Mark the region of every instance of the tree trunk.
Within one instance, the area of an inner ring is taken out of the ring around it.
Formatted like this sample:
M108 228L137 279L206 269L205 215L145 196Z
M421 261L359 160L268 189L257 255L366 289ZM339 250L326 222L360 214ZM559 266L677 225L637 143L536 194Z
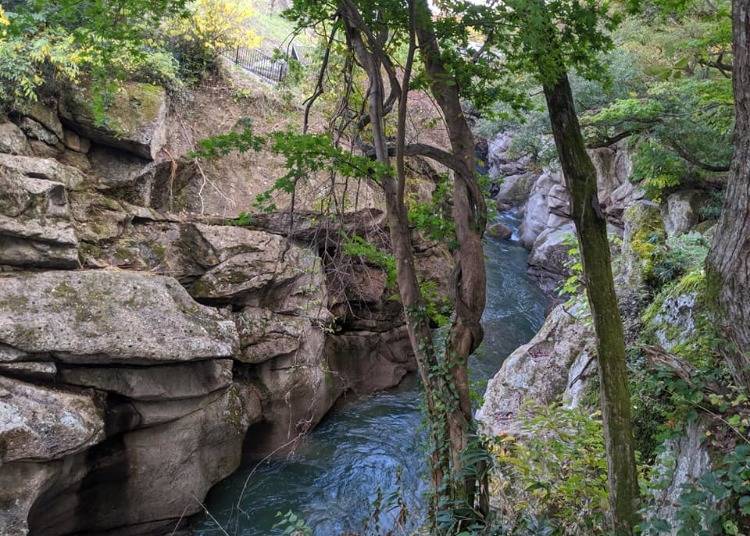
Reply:
M556 145L567 187L571 197L572 211L580 248L589 304L597 338L597 350L601 388L601 403L608 465L609 497L615 534L631 535L637 522L638 492L634 444L631 422L631 405L628 386L623 328L614 287L606 222L599 206L596 171L587 152L578 121L567 76L563 73L553 85L545 84L544 89Z
M455 313L446 348L446 362L459 405L449 414L449 426L451 445L451 461L453 474L466 474L464 488L459 490L457 499L465 501L473 508L477 467L466 472L462 458L474 430L468 371L468 357L481 343L483 336L481 321L486 299L486 281L483 246L481 241L486 222L486 208L483 196L476 179L474 138L461 107L459 89L454 78L449 74L443 62L434 29L431 12L426 0L416 0L415 27L420 46L419 50L428 76L431 91L444 117L451 145L451 151L458 164L454 170L454 183L452 212L458 246L455 252L454 295ZM487 504L480 504L480 510L486 510Z
M436 493L445 488L445 476L449 470L445 452L441 447L441 438L447 434L445 418L436 402L440 392L445 390L442 380L431 373L438 367L430 325L419 286L414 259L407 211L399 192L398 184L391 175L382 178L382 185L385 195L386 213L392 250L396 261L397 283L412 348L414 352L423 386L430 423L430 434L435 450L431 454L431 475ZM367 73L369 85L368 109L376 158L381 163L390 166L390 162L384 129L383 82L379 63L376 58L367 48L360 32L352 22L358 19L357 14L352 12L353 7L346 2L342 2L341 10L348 41L356 57Z
M729 173L723 208L707 263L707 272L710 294L717 308L721 320L720 324L730 343L723 353L737 383L750 390L750 0L733 0L733 83L735 103L734 153Z

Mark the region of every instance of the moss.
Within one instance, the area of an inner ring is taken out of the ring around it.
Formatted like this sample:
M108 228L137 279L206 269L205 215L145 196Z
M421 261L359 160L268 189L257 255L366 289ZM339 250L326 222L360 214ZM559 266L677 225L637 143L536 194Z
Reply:
M666 242L666 234L661 216L658 208L645 205L634 205L626 210L625 219L634 223L635 230L629 238L628 245L636 257L641 269L643 280L650 283L654 277L654 269L659 257L661 246Z

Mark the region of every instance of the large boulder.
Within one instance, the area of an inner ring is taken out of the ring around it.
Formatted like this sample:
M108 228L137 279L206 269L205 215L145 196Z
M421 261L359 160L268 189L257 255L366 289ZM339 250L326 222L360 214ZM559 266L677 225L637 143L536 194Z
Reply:
M124 150L147 159L155 159L166 142L166 131L167 97L163 88L149 84L133 82L128 82L116 89L103 113L96 109L94 96L90 88L82 88L72 89L65 94L60 102L60 115L66 126L97 143Z
M669 236L682 234L688 231L701 220L701 209L707 205L709 198L705 192L697 190L683 190L670 194L667 198L662 210L662 214L665 228Z
M194 302L174 278L138 273L99 270L97 271L50 272L0 276L0 361L32 361L53 358L62 362L80 364L119 363L133 365L233 357L239 344L234 323L213 310Z
M512 206L521 206L528 198L534 184L537 179L537 175L531 172L526 172L518 174L505 176L500 184L494 197L497 201L506 203Z
M516 418L525 401L529 400L541 404L548 404L560 400L568 386L569 372L573 364L579 359L586 360L581 354L591 354L589 346L593 338L592 327L566 310L563 305L558 305L550 314L540 330L529 343L518 348L504 361L500 370L489 382L484 397L484 403L477 413L477 417L486 432L495 435L519 433L520 429Z
M568 241L571 237L575 238L575 228L571 220L565 220L560 226L547 228L536 238L528 259L529 271L539 280L543 289L548 292L552 292L569 273L568 265L570 261L569 251L570 247Z

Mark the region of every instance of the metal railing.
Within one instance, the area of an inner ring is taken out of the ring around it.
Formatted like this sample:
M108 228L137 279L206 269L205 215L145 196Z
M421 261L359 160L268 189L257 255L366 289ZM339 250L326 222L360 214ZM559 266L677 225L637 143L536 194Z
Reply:
M238 47L234 50L225 51L225 56L239 66L251 72L274 82L282 82L288 73L288 65L286 61L282 59L275 59L267 55L258 49L250 49L243 47Z

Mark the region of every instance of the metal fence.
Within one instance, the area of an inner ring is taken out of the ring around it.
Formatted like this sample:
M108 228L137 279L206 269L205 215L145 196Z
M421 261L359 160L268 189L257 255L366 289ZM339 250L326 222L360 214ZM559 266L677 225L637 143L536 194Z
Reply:
M288 75L288 65L286 61L281 59L275 59L267 55L258 49L250 49L243 47L238 47L233 51L228 51L224 54L236 64L245 69L251 72L274 82L281 82Z

